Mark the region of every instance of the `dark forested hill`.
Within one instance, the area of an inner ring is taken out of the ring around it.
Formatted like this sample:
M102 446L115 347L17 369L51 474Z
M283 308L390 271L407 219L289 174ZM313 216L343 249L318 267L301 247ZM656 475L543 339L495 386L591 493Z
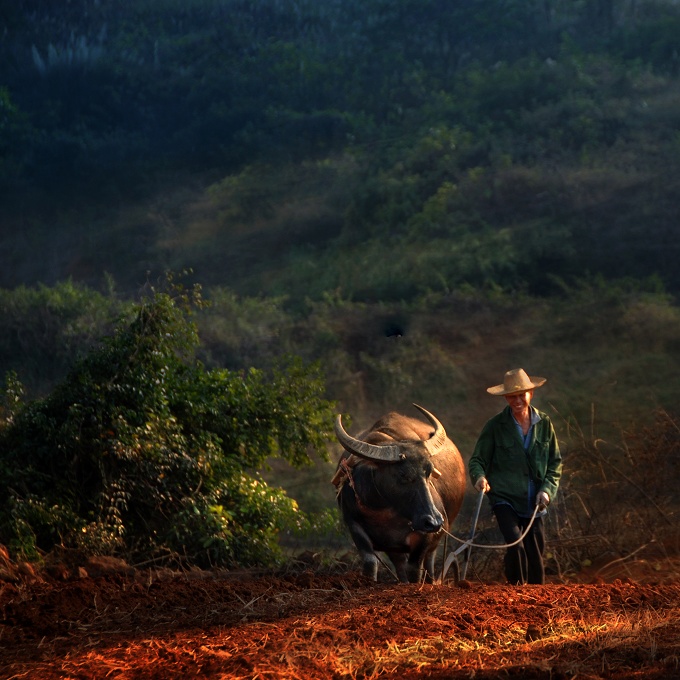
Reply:
M133 3L79 0L58 4L37 0L17 0L0 10L0 197L2 202L0 287L54 282L70 277L101 289L106 271L130 294L153 272L191 266L200 280L244 293L318 298L326 291L340 289L352 299L404 299L431 290L454 290L462 285L524 288L544 295L554 290L554 281L598 273L608 277L657 275L671 291L679 288L677 227L680 127L680 10L674 2L478 0L331 0L145 0Z

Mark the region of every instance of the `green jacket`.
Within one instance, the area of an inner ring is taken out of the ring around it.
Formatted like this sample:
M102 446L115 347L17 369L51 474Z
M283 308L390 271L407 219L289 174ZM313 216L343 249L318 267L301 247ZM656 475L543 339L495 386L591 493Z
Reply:
M492 506L500 502L508 502L520 515L533 511L536 492L545 491L552 502L557 492L562 470L562 461L556 436L550 418L538 410L539 420L534 426L530 445L526 453L510 409L508 405L504 410L489 420L483 428L468 464L469 475L473 485L482 476L486 477L491 488L487 495ZM534 498L529 498L530 483L533 479L534 485Z

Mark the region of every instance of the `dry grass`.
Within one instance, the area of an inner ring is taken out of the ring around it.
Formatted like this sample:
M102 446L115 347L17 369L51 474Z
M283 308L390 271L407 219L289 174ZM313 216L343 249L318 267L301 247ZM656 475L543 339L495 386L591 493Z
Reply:
M400 676L409 671L424 672L435 669L444 671L498 671L519 666L547 671L557 669L574 677L591 677L608 664L661 664L671 672L678 669L677 649L680 642L680 614L676 611L617 613L604 613L592 619L584 617L577 607L568 612L554 610L543 628L532 628L518 622L505 626L489 626L474 637L468 634L445 636L437 633L400 640L388 639L377 645L364 642L361 637L326 626L313 618L301 624L282 650L280 657L287 667L268 668L256 661L270 642L265 626L249 645L229 653L253 660L252 674L232 677L252 678L285 677L306 677L303 669L316 668L325 677L360 679ZM225 654L218 639L206 648L219 655Z

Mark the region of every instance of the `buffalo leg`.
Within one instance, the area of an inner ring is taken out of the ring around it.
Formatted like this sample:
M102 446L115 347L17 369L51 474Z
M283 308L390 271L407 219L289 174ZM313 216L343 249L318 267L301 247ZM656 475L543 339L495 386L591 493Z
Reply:
M395 568L397 578L402 583L409 583L407 560L407 554L400 552L398 553L388 553L388 556Z
M426 571L425 578L426 583L433 583L435 580L435 551L430 551L425 558L424 563Z
M431 584L434 580L434 551L423 545L409 554L407 566L408 581L412 583L419 583L424 581Z
M373 581L377 581L378 565L378 559L373 547L372 541L360 525L355 522L350 522L348 527L351 537L360 555L362 563L362 573Z

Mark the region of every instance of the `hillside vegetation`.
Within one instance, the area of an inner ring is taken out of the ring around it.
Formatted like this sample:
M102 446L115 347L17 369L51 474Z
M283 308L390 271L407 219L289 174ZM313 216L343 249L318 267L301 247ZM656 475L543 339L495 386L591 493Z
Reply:
M484 390L515 365L550 379L535 401L553 417L568 458L597 453L616 466L644 427L662 418L661 433L673 433L680 388L680 279L677 216L680 210L680 7L672 1L382 0L143 0L133 3L75 0L60 8L45 0L18 0L0 11L0 228L0 372L15 371L5 389L4 423L21 384L28 398L46 397L74 376L73 367L126 319L167 271L189 270L188 282L201 284L209 306L197 311L198 357L207 371L272 370L291 354L323 371L325 397L350 416L354 432L389 408L412 414L413 401L435 412L467 456L484 421L500 407ZM333 505L330 468L321 455L313 469L264 471L310 511Z
M590 272L608 277L657 275L672 292L679 287L676 231L680 109L680 9L673 2L486 0L482 2L427 0L314 2L310 0L149 0L128 4L74 0L65 9L40 0L19 0L6 10L0 77L0 190L4 209L2 286L55 282L70 277L101 289L106 271L131 295L144 281L145 273L192 266L203 285L225 285L244 295L286 295L296 301L339 289L350 300L403 300L427 292L493 284L544 294L554 292L553 278L573 279Z

